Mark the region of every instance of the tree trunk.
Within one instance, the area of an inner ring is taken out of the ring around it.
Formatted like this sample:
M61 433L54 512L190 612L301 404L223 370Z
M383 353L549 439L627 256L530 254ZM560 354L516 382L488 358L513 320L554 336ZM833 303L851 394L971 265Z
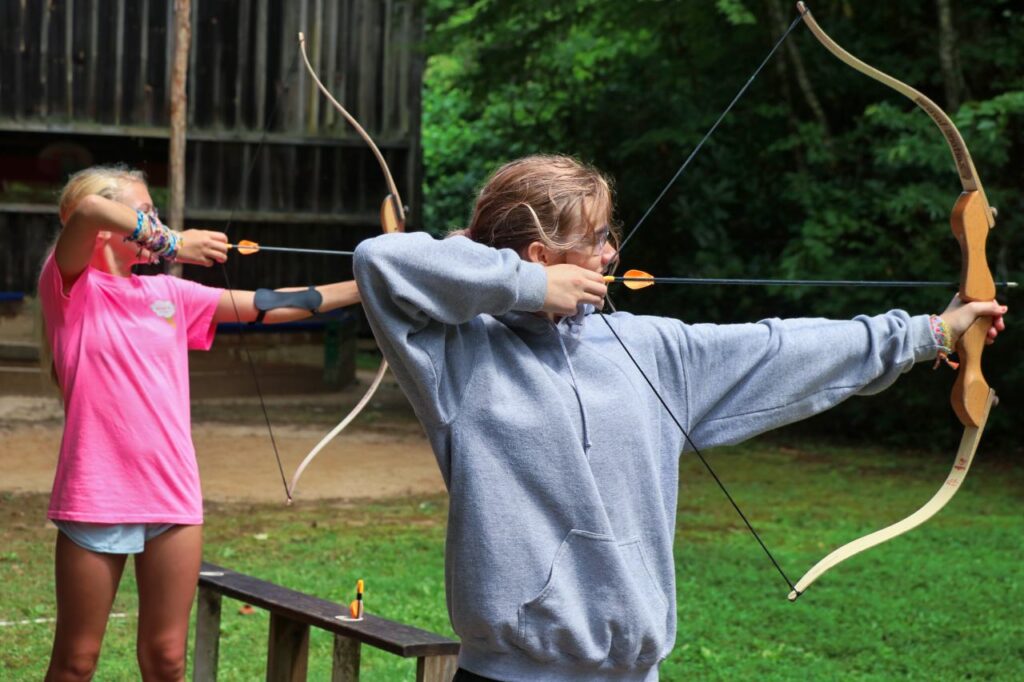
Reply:
M936 0L938 18L939 22L939 60L943 81L946 109L951 112L958 110L966 93L966 83L960 65L957 31L953 21L953 16L951 0Z
M793 41L787 39L785 46L786 53L792 65L799 89L812 114L823 130L824 144L829 145L831 141L830 127L824 110L807 76L800 53ZM783 35L789 26L779 0L769 0L768 4L775 30L778 36Z
M175 14L175 43L170 98L169 200L167 225L177 231L183 228L183 220L185 192L185 168L187 99L186 88L188 61L191 41L190 0L174 0Z

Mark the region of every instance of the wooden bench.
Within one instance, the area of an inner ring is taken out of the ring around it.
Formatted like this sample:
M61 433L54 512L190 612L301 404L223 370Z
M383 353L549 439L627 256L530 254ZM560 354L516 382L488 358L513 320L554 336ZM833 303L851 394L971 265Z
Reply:
M348 611L346 606L293 590L209 563L203 562L199 576L193 678L197 682L214 681L217 675L221 604L222 597L227 596L270 612L266 679L273 682L306 680L310 626L334 633L332 682L354 682L359 679L360 651L363 643L405 658L417 658L416 682L450 682L457 668L458 643L440 635L368 614L359 622L340 621L337 616Z

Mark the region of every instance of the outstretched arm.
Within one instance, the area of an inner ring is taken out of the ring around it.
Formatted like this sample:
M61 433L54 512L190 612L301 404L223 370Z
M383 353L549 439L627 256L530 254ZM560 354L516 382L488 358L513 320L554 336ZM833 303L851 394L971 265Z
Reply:
M224 290L218 303L214 318L214 323L229 322L251 322L256 320L259 312L254 302L255 292L240 290ZM318 312L328 312L338 308L356 304L361 301L356 281L350 280L315 287L322 297L322 302L318 308ZM311 310L299 308L279 308L266 312L263 322L270 324L289 322L308 318L313 314ZM306 287L290 287L275 290L283 292L303 291Z

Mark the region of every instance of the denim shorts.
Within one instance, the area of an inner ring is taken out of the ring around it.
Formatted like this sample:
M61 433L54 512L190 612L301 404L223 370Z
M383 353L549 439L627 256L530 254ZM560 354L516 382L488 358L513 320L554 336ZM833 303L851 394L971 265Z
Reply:
M149 523L107 524L53 520L53 522L62 533L80 547L97 553L116 554L135 554L143 552L146 543L178 524Z

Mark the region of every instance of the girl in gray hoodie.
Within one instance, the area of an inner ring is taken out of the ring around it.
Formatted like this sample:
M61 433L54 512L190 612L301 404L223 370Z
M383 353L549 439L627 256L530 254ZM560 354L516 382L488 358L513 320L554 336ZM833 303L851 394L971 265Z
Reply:
M617 254L609 237L612 212L610 185L599 172L567 157L533 156L505 165L494 174L479 195L469 229L442 241L423 233L385 235L362 243L355 253L355 272L367 316L383 352L427 432L450 495L446 550L446 590L450 619L462 642L457 680L499 680L503 682L657 680L659 663L671 651L677 630L673 549L680 452L734 443L823 411L852 396L881 392L917 362L933 359L980 315L995 316L991 338L1002 328L1002 307L994 303L953 304L940 316L911 316L901 311L843 321L818 319L766 320L752 324L688 324L669 318L613 313L604 324L594 312L607 292L603 274ZM684 436L623 348L624 344L691 438Z

